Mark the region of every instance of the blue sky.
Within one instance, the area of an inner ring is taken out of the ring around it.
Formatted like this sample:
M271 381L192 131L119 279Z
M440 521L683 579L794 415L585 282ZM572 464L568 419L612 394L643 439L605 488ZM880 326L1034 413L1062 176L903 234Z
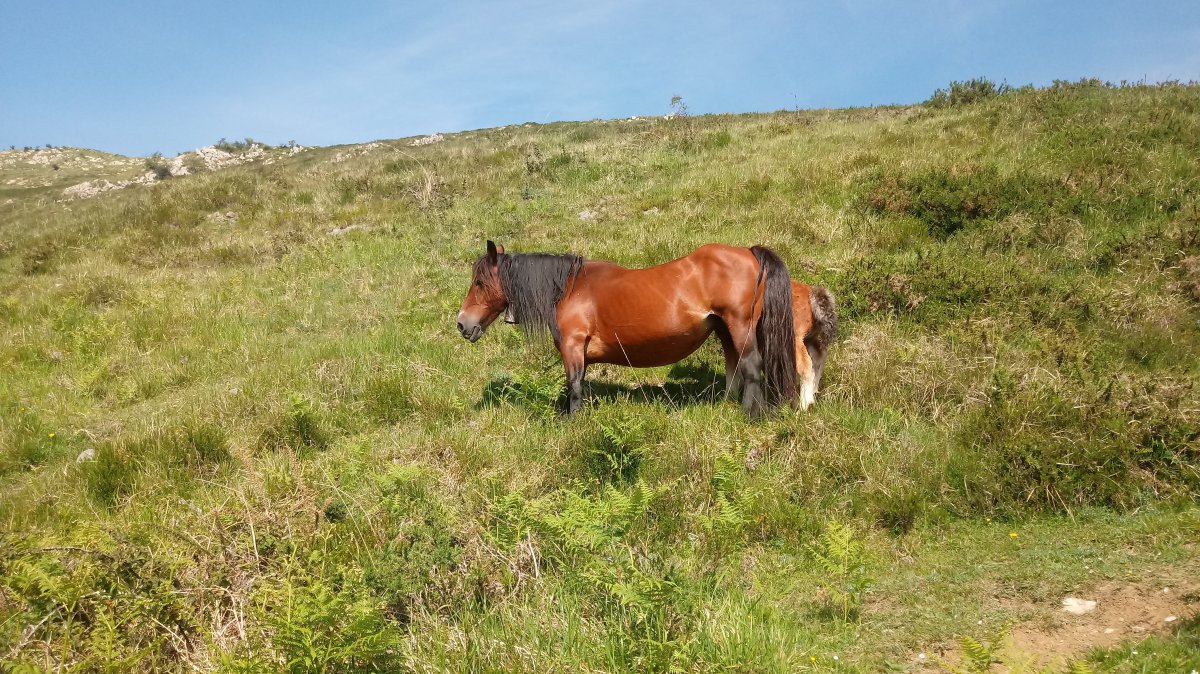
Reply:
M169 155L211 143L221 137L326 145L517 123L664 114L672 95L682 95L693 113L757 111L917 102L950 81L978 76L1020 84L1094 76L1109 80L1200 79L1200 1L955 0L790 2L617 1L611 2L222 2L74 2L3 0L0 12L0 145L71 145L142 155L158 151Z

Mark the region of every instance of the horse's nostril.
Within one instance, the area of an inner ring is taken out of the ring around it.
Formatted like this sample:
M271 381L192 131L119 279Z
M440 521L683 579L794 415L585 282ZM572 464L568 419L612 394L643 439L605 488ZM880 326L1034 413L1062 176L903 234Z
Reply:
M464 325L461 321L457 323L458 331L459 329L460 333L465 333L465 329Z

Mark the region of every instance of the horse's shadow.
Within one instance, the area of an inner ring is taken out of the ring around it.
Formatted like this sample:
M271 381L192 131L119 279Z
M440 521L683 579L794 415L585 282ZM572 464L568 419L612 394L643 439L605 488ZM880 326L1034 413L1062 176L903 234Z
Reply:
M725 376L706 363L695 361L685 361L674 364L668 372L667 381L661 384L625 385L603 380L604 373L599 367L591 374L585 384L586 397L593 401L616 401L620 400L641 401L675 407L709 404L725 399ZM560 377L521 378L508 374L495 376L485 387L476 408L492 407L504 403L548 412L552 409L566 410L567 394Z
M623 399L659 403L675 407L710 404L724 399L726 387L724 374L718 372L707 363L685 361L674 364L668 372L667 380L661 384L624 385L597 378L589 379L587 391L592 400L614 401Z

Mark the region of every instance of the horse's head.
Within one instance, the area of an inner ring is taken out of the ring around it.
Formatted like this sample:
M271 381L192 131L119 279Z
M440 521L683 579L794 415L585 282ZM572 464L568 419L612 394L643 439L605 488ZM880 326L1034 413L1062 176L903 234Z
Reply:
M472 342L476 342L500 314L508 309L508 300L501 285L499 271L500 255L504 254L504 246L496 246L490 239L487 243L487 254L481 257L475 264L470 288L463 302L457 318L457 327L462 336Z

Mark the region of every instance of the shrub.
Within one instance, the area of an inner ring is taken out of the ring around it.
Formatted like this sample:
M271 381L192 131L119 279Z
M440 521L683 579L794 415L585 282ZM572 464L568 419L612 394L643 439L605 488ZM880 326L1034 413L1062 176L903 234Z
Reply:
M673 95L670 102L671 111L667 120L668 127L673 144L681 151L690 151L696 146L696 135L695 124L687 106L681 95Z
M162 443L168 445L175 460L184 465L191 468L220 465L229 462L232 458L225 430L220 426L204 423L190 423L163 438Z
M263 147L265 149L272 149L270 145L253 139L247 136L243 141L229 141L223 137L212 146L222 151L234 154L244 152L256 145Z
M970 415L959 429L959 442L975 464L964 476L948 478L950 484L966 482L971 506L986 511L1013 512L1030 508L1065 511L1086 503L1127 509L1141 504L1149 494L1174 484L1161 497L1177 490L1194 495L1200 487L1196 443L1200 436L1200 427L1193 415L1173 405L1152 406L1135 399L1124 404L1104 395L1088 404L1068 398L1053 389L1038 384L1019 388L1001 382L994 389L991 402Z
M153 173L156 178L160 180L171 178L172 174L169 164L163 157L161 153L157 152L144 160L144 164L147 170Z
M526 499L512 492L493 503L493 538L501 547L511 549L522 543L540 552L542 563L580 581L590 590L602 613L613 626L614 651L635 671L676 671L684 666L689 633L694 620L691 598L685 589L689 584L672 564L656 556L636 553L627 540L628 534L646 514L654 501L665 491L666 486L655 488L639 481L623 491L608 485L597 495L587 495L575 489L563 489L537 499Z
M452 518L448 509L436 496L436 484L425 470L415 465L395 466L376 481L380 491L381 526L388 537L380 546L368 553L363 563L366 585L384 601L392 615L402 621L407 621L414 605L426 591L436 591L461 558L461 543L451 535ZM433 606L441 605L446 602L432 601Z
M371 180L369 175L359 175L355 176L343 175L335 178L333 182L334 191L340 204L347 205L354 203L358 195L368 193L371 188Z
M44 274L54 269L57 258L61 249L61 243L49 237L36 240L23 254L21 258L21 272L26 275L33 275Z
M952 81L947 89L937 89L931 97L924 104L930 107L937 108L953 107L969 105L1005 94L1011 91L1011 87L1004 83L997 85L989 79L981 77L964 81Z
M643 516L665 488L657 489L638 481L624 491L607 484L599 495L588 496L575 489L562 489L537 499L528 500L515 493L499 498L493 506L494 536L501 545L510 548L530 535L536 536L542 546L542 553L548 561L569 565L585 560L588 556L620 541L633 524Z
M713 150L723 148L729 146L732 142L732 136L729 131L722 129L722 130L710 132L704 135L702 144L705 149Z
M699 517L700 526L708 532L710 552L719 557L728 553L743 542L745 528L751 523L751 511L755 508L758 494L747 486L747 471L744 463L728 451L714 457L712 486L714 494L713 506L710 512Z
M1013 258L990 257L982 264L952 247L936 245L910 253L877 255L859 260L848 266L832 286L839 289L839 313L849 321L871 314L882 313L900 316L929 328L945 328L949 323L982 314L1005 315L1025 322L1057 329L1085 324L1092 315L1093 299L1085 289L1061 277L1045 275Z
M982 222L995 222L1019 211L1039 218L1054 214L1081 215L1090 204L1086 198L1061 181L1026 173L1001 174L995 165L966 164L950 168L938 167L910 175L876 173L864 183L864 198L859 202L875 213L911 216L923 223L932 236L946 238L967 227Z
M15 540L13 546L0 546L0 589L4 590L6 615L38 626L36 644L57 642L52 661L57 664L70 663L74 670L96 672L162 671L179 663L181 638L196 638L200 630L190 611L199 593L193 588L181 591L179 574L146 546L117 533L123 544L114 545L104 533L82 531L76 547L43 549L32 540ZM42 666L25 669L16 666L12 671L44 671L49 651L26 649L25 655ZM11 659L22 660L17 648L12 650L0 669L8 673Z

